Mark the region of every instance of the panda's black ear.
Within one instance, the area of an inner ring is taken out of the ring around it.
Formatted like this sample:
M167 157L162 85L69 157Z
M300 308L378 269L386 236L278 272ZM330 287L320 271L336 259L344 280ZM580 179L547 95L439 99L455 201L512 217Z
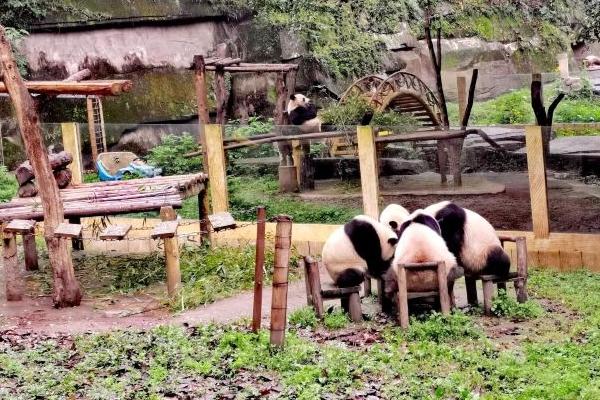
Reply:
M297 95L293 94L291 95L290 96L290 100L295 100L295 96Z
M390 238L389 237L388 242L391 246L394 246L398 243L399 239L397 238Z

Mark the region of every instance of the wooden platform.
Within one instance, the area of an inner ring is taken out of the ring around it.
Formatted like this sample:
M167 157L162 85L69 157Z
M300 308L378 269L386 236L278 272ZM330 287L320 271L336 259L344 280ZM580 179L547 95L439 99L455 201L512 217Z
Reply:
M170 206L176 208L180 208L184 199L194 196L205 190L205 185L208 179L206 174L198 174L138 179L123 181L101 182L76 185L59 191L64 204L65 218L75 218L123 214L135 212L157 211L164 206ZM40 200L37 196L33 198L15 198L10 202L0 204L0 222L18 219L29 220L43 220L43 212Z

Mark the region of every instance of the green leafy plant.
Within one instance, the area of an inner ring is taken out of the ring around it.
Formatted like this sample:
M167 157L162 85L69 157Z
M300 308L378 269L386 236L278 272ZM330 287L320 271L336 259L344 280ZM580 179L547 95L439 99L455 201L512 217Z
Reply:
M11 200L15 196L17 192L18 186L17 182L14 176L8 172L6 166L0 166L0 202L6 202Z
M201 157L191 157L187 158L183 155L196 151L198 147L195 139L189 133L185 133L181 136L171 135L166 136L162 141L160 145L150 150L147 159L148 163L154 166L162 168L164 175L176 175L181 174L196 173L201 171L202 167Z
M536 318L542 315L543 310L537 303L532 300L529 300L524 303L519 303L512 297L507 294L505 290L502 289L498 291L498 296L495 297L492 302L492 313L497 316L512 318L519 320L531 319Z
M328 329L340 329L346 327L350 321L347 314L341 309L336 308L331 312L329 312L324 315L323 322L324 326Z
M449 315L445 315L435 312L421 319L415 318L411 318L410 326L406 336L407 340L422 341L431 341L439 343L452 340L457 340L467 338L477 338L481 337L481 333L474 325L472 319L460 312L455 312Z
M318 320L313 308L309 306L305 306L292 312L289 316L289 325L298 328L315 328L318 324Z

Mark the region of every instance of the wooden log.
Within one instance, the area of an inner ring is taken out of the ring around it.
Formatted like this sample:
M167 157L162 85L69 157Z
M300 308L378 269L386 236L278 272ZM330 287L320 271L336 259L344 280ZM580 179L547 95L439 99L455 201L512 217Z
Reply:
M200 223L201 237L203 242L207 240L212 243L211 239L212 235L209 217L209 201L206 189L199 191L198 197L199 217Z
M207 71L216 71L220 68L222 68L224 72L237 73L253 72L260 73L278 73L285 72L297 69L298 67L297 65L289 64L254 64L240 63L239 65L235 65L222 67L219 67L215 65L207 65L206 68Z
M48 162L52 170L58 170L63 169L69 165L73 161L73 157L69 152L63 151L55 154L51 154L47 156ZM26 161L16 168L15 172L15 176L19 185L22 185L31 180L35 178L34 170L30 162Z
M23 82L13 57L12 50L4 28L0 25L0 70L4 83L2 89L8 92L14 107L20 130L25 146L27 157L31 162L40 192L45 223L44 229L50 264L53 270L53 281L54 287L53 302L55 307L76 306L80 304L82 295L80 287L75 277L73 263L66 243L54 237L54 230L64 217L62 202L59 196L58 188L54 179L48 158L48 154L43 139L39 119L32 99L29 93L30 88ZM82 85L82 83L74 83L70 85Z
M398 279L398 311L399 315L398 318L400 325L403 329L407 329L409 325L408 293L407 283L407 279L406 270L403 265L399 264L397 267L396 271Z
M252 332L257 333L260 328L262 317L262 302L264 273L265 251L266 214L266 208L260 205L257 209L257 224L255 261L254 282L253 312L252 327Z
M34 271L39 269L38 255L35 237L34 233L27 233L23 235L23 243L25 263L25 269L28 271Z
M473 277L467 276L465 276L465 281L467 296L468 304L472 306L476 306L479 304L478 301L477 287L476 286L477 279Z
M207 159L212 205L212 213L223 212L228 212L229 208L225 158L222 139L222 125L206 125L205 129L207 145L206 147L207 153Z
M357 131L359 159L364 213L372 218L379 219L379 187L378 172L376 148L374 139L373 128L369 126L358 126Z
M14 233L5 231L3 235L3 260L6 294L7 301L21 301L24 293L24 287L23 276L18 260L16 238Z
M288 273L291 243L292 221L290 217L281 215L276 218L277 222L275 240L275 248L272 296L270 338L271 345L282 348L284 344L287 314Z
M27 182L23 185L19 187L17 194L18 197L23 198L31 198L37 196L38 192L37 188L34 182L32 181L28 181L30 182Z
M305 288L307 299L307 305L312 307L313 305L314 307L313 301L313 297L309 276L309 270L308 265L303 258L302 258L298 260L298 268L302 270L304 275L305 284Z
M483 286L484 314L487 316L493 315L492 314L491 308L492 306L493 290L494 286L492 281L484 280L482 281Z
M442 184L447 184L448 160L448 155L447 150L448 148L447 144L447 140L439 140L437 143L437 154L438 166Z
M63 146L66 152L72 155L72 162L68 167L72 173L72 180L74 184L81 184L83 181L83 165L81 148L80 137L78 126L76 123L62 123L61 127Z
M356 292L349 295L348 300L348 305L350 317L353 322L357 323L362 322L363 318L362 315L362 311L359 292Z
M193 61L193 65L195 76L195 80L194 78L198 110L199 122L200 122L199 127L200 131L198 140L202 150L200 154L203 156L203 166L205 171L208 172L206 148L206 144L204 126L210 123L208 107L208 99L206 78L205 63L204 57L201 55L195 55Z
M87 68L74 73L62 81L67 82L79 82L83 80L89 79L92 75L91 71Z
M542 132L540 127L536 126L530 126L525 129L526 137L527 160L528 168L530 189L533 230L536 238L543 239L549 237L549 216L547 190L546 169L543 144Z
M441 310L442 314L449 314L451 310L451 302L448 289L448 284L445 265L445 262L442 261L437 264L437 275L439 295Z
M63 189L70 185L73 175L70 169L62 169L62 170L54 171L54 176L56 181L59 188Z
M311 257L307 256L304 261L307 265L308 277L312 299L313 306L316 314L319 319L322 319L324 315L324 308L323 304L322 291L320 279L320 275L318 262Z
M227 92L225 80L225 70L221 67L217 67L215 74L215 89L216 107L217 113L215 122L218 124L224 124L226 116L227 96Z
M175 225L175 230L174 234L169 236L159 235L164 241L164 248L166 264L167 280L167 289L169 297L174 298L179 294L182 286L181 280L180 263L178 239L176 235L177 224L177 215L172 207L163 207L160 211L161 220L164 225L167 222ZM153 232L153 238L157 237Z
M101 81L70 82L60 81L30 81L24 82L25 89L30 93L53 95L69 94L70 95L91 95L114 96L130 91L132 87L132 82L128 80L105 80ZM0 83L0 93L10 93L10 90L5 83Z
M522 303L527 301L528 297L527 290L528 268L527 252L527 248L526 241L525 237L519 237L516 239L517 257L517 274L520 280L515 283L517 291L517 300Z

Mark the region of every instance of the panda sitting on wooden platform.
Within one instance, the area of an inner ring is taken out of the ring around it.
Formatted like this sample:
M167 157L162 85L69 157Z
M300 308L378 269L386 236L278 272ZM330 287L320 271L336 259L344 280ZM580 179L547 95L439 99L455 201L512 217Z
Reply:
M316 107L309 98L301 94L292 94L288 102L287 109L288 119L296 131L289 132L293 134L312 133L321 132L321 120L317 116L317 112ZM284 166L293 165L292 154L292 149L291 142L286 141L277 142L277 147L280 154L280 165ZM308 151L309 149L304 149Z

